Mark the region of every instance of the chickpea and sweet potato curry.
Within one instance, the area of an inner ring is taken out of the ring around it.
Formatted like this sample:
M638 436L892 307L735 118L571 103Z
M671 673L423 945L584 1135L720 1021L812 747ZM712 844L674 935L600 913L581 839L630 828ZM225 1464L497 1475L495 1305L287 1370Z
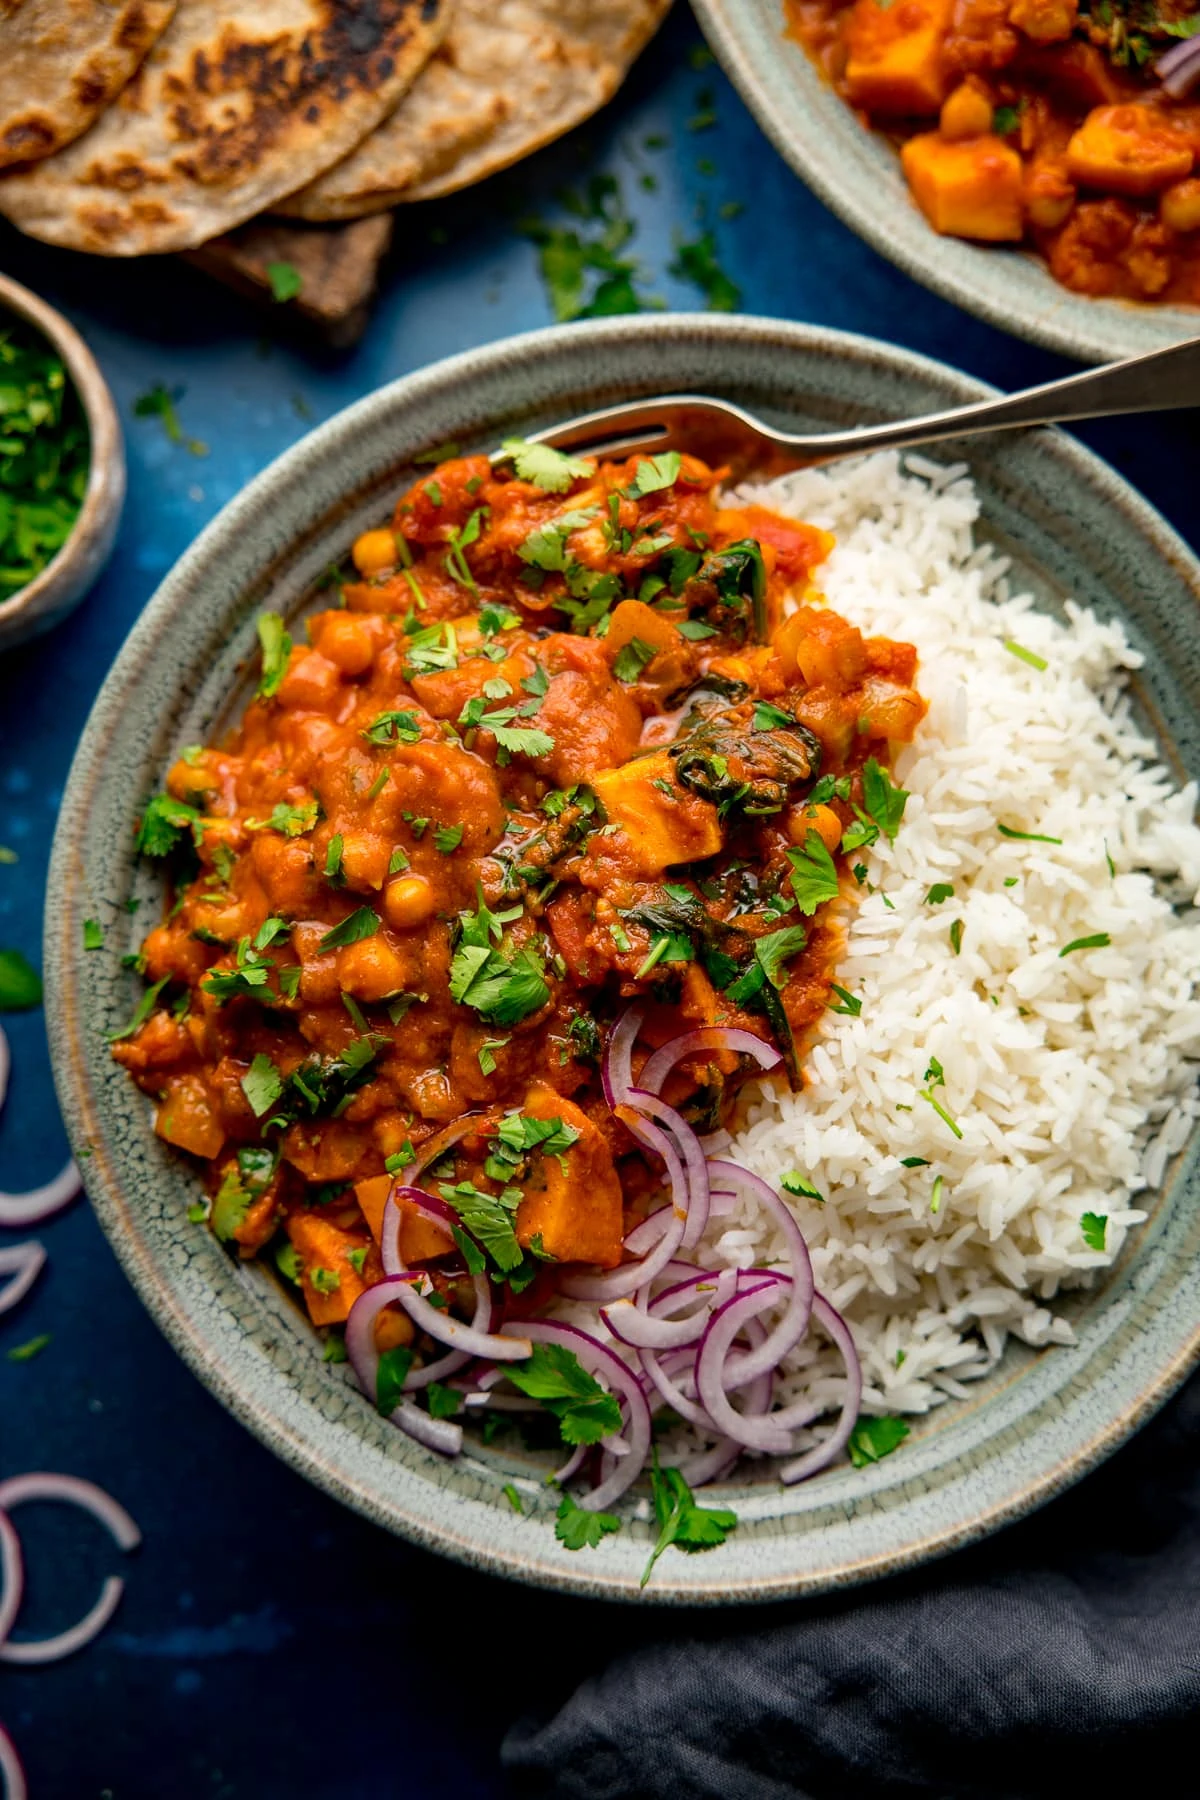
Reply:
M1162 85L1157 68L1200 30L1200 9L1188 0L785 0L789 27L864 122L894 135L912 196L936 232L984 242L1032 244L1064 287L1089 295L1200 304L1200 100L1187 97L1200 74L1200 51Z
M140 952L148 992L112 1052L155 1103L158 1135L201 1163L208 1197L194 1212L243 1258L269 1249L318 1326L340 1326L361 1294L381 1279L380 1226L388 1198L432 1164L443 1215L402 1205L403 1260L426 1269L434 1304L471 1314L470 1279L487 1263L501 1305L552 1297L563 1265L618 1266L626 1233L664 1183L602 1091L599 1063L614 1020L633 998L644 1004L637 1065L679 1031L730 1027L774 1047L798 1083L797 1055L830 1001L841 930L829 907L854 884L855 848L895 828L904 798L888 776L890 749L909 740L923 715L911 645L868 638L825 606L809 581L833 542L823 531L718 498L722 473L678 453L599 465L515 440L502 456L446 460L401 498L390 527L367 532L295 643L277 613L261 615L258 691L224 743L186 748L140 819L139 848L171 872L170 906ZM722 1122L751 1059L707 1047L678 1063L662 1092L702 1132ZM375 1324L379 1349L413 1340L412 1318L393 1306Z

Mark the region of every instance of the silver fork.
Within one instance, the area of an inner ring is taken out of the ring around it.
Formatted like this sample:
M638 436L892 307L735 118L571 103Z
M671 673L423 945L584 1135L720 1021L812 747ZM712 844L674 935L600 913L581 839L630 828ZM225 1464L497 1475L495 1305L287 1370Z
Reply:
M870 450L909 447L987 432L1120 414L1200 407L1200 337L1185 343L1086 371L1008 396L971 403L917 419L818 433L795 434L776 430L733 402L692 394L662 396L601 409L535 433L533 438L561 449L613 456L686 448L711 463L747 464L768 449L780 453L794 466L814 466Z

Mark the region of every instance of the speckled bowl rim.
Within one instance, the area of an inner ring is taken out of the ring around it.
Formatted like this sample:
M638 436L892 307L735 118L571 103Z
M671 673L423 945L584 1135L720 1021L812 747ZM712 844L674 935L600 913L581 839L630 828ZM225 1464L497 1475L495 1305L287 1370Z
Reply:
M518 425L565 415L546 395L573 382L580 403L600 404L624 390L650 393L667 358L689 358L697 367L696 388L730 386L740 356L764 379L791 350L822 368L841 360L885 394L892 380L921 385L942 403L982 397L994 391L946 366L872 340L765 319L659 315L552 328L448 359L368 396L317 429L272 464L209 525L147 605L104 685L80 744L63 799L49 877L44 954L51 1049L60 1102L98 1218L147 1309L202 1382L265 1444L323 1489L394 1532L484 1570L590 1596L689 1604L742 1603L826 1591L897 1571L972 1542L1061 1492L1119 1444L1162 1403L1200 1358L1200 1207L1161 1206L1128 1268L1105 1294L1088 1357L1132 1332L1119 1368L1129 1394L1117 1405L1110 1385L1094 1425L1083 1422L1071 1394L1094 1394L1082 1353L1061 1347L1025 1361L1050 1372L1033 1432L1017 1368L975 1403L987 1409L985 1486L996 1468L1008 1479L999 1492L971 1501L976 1460L963 1452L938 1459L938 1425L905 1445L905 1456L858 1472L842 1468L801 1489L738 1491L743 1527L716 1556L663 1558L644 1597L637 1580L650 1541L647 1527L634 1523L595 1551L571 1555L554 1541L552 1507L520 1521L500 1501L506 1467L447 1465L386 1426L325 1369L285 1378L273 1312L255 1293L252 1332L237 1322L251 1279L218 1248L156 1250L148 1240L151 1203L182 1217L183 1169L154 1139L146 1113L123 1137L113 1069L95 1045L104 1018L89 1014L91 965L80 951L80 927L88 905L89 818L114 743L144 740L150 727L129 716L130 684L152 667L165 634L199 631L196 591L216 582L224 558L244 555L265 509L300 504L314 471L324 467L351 494L356 444L378 447L379 433L400 431L405 446L390 462L392 482L415 453L445 438L446 408L485 443ZM1192 612L1200 606L1200 563L1157 514L1098 458L1058 432L1029 434L1030 454L1110 510ZM854 1548L816 1567L787 1566L790 1534L806 1530L823 1545L850 1533ZM270 592L271 566L264 556L261 577L241 603L240 642L250 649L253 613ZM1152 1284L1167 1278L1179 1294L1176 1323L1151 1306ZM138 1181L140 1156L159 1156L162 1196ZM483 417L476 390L502 384L508 405ZM348 507L339 527L347 544L368 515ZM1022 1473L1022 1442L1040 1449L1036 1470ZM118 800L131 824L140 796L126 792ZM422 429L414 419L440 403L444 411ZM437 1499L450 1489L450 1514L437 1517Z
M868 131L825 80L799 44L785 35L783 0L693 0L694 9L712 50L757 121L787 163L837 216L876 250L919 283L998 328L1070 357L1093 362L1116 360L1200 336L1200 307L1164 306L1082 296L1059 285L1032 251L1011 246L988 246L936 234L909 195L895 152L882 135Z
M6 311L33 326L60 355L81 402L89 429L89 472L83 500L71 532L52 559L29 584L0 603L0 648L21 641L58 621L81 600L110 554L119 524L126 491L126 471L122 431L112 394L91 350L67 319L38 295L0 272L0 322Z

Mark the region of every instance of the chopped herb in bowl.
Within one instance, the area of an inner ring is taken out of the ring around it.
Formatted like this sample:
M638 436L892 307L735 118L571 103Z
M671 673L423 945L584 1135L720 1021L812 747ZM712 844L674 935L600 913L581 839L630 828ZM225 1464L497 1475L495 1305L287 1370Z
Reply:
M38 333L23 324L0 322L0 602L20 592L46 567L69 537L80 511L88 479L90 451L88 429L82 406L61 359Z

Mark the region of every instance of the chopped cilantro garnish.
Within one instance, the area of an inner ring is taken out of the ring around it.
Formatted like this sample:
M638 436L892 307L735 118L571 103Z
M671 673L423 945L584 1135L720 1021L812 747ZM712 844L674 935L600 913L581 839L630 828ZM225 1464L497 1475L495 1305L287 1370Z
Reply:
M709 310L732 312L739 309L741 302L741 291L721 267L717 257L715 233L708 231L693 243L678 243L675 258L670 266L670 273L696 286L705 298Z
M461 1409L462 1395L454 1389L436 1381L429 1383L426 1389L429 1414L436 1419L453 1418Z
M824 1195L798 1170L788 1170L780 1178L779 1185L785 1192L814 1201L819 1204L824 1204Z
M564 493L577 481L594 473L595 464L588 460L572 456L543 443L532 443L520 438L509 438L503 441L496 461L513 461L516 473L520 478L550 493Z
M1080 1219L1081 1232L1088 1248L1094 1251L1103 1252L1106 1248L1107 1215L1102 1215L1090 1211L1083 1214Z
M922 1167L929 1166L929 1160L918 1156L911 1156L900 1159L902 1167L909 1168Z
M1108 933L1103 932L1075 939L1064 946L1057 954L1062 958L1076 951L1107 947L1111 944L1111 938Z
M388 746L400 743L411 744L420 741L421 728L415 713L410 710L394 710L381 713L360 735L373 745Z
M195 842L199 843L203 831L204 817L197 809L166 794L153 796L145 807L135 840L135 848L140 853L155 857L165 856L176 848L185 830L191 830Z
M949 928L949 938L953 953L957 956L961 953L961 949L964 926L964 922L961 918L953 921Z
M871 757L865 763L862 776L865 808L871 819L890 840L894 840L903 816L908 796L907 791L893 784L888 775L875 758Z
M91 951L103 948L104 940L103 926L97 919L86 918L82 924L83 945L84 951Z
M77 391L68 378L62 362L38 333L16 324L8 312L0 342L0 602L25 588L48 564L73 531L87 486L89 466L89 433Z
M642 1575L640 1586L646 1587L659 1556L672 1544L689 1553L706 1550L721 1545L738 1523L736 1514L727 1509L698 1507L690 1488L677 1468L660 1469L656 1449L651 1475L655 1514L660 1529L658 1538Z
M635 682L657 653L656 647L634 637L620 649L613 663L613 672L618 681L625 683Z
M811 916L822 903L836 898L839 890L837 871L829 852L819 834L813 830L808 830L803 849L791 848L787 853L792 868L791 883L800 911L806 916Z
M379 915L370 907L364 906L358 908L320 938L316 947L319 954L358 942L372 936L378 931L380 923Z
M807 943L807 932L803 926L797 925L777 930L756 939L754 943L755 957L771 985L777 989L782 989L786 980L783 968L784 963L804 949Z
M19 1345L15 1345L6 1351L6 1359L14 1363L23 1363L33 1360L45 1350L53 1340L50 1333L42 1333Z
M955 891L952 884L944 883L935 883L929 889L925 898L925 904L934 905L939 904L952 897Z
M208 455L208 446L202 440L186 437L178 416L177 405L185 390L180 387L171 392L160 382L133 402L133 411L136 417L159 417L162 421L164 432L171 443L184 446L194 455L201 457Z
M931 1214L937 1214L940 1210L944 1181L944 1177L940 1173L934 1179L931 1196L930 1208Z
M878 1461L895 1450L910 1434L910 1427L902 1420L894 1416L860 1418L851 1433L847 1447L852 1464L859 1468Z
M681 467L681 454L675 451L667 451L638 461L633 482L625 491L629 498L635 499L668 489L678 481Z
M831 982L831 990L839 996L839 1004L835 1005L831 1003L829 1009L835 1013L858 1018L862 1012L862 1000L835 982Z
M260 1118L269 1112L283 1092L283 1081L276 1066L268 1055L261 1052L256 1054L247 1072L241 1079L241 1087L255 1115Z
M1004 649L1031 667L1039 671L1045 671L1049 665L1047 660L1013 640L1003 640Z
M499 1195L487 1194L468 1180L456 1184L439 1183L439 1194L461 1219L463 1225L488 1252L500 1270L506 1273L518 1267L524 1258L513 1225L513 1217L521 1198L520 1189L506 1186Z
M386 1417L395 1411L404 1397L404 1386L412 1366L413 1352L408 1346L395 1346L380 1354L376 1382L375 1402L378 1411Z
M295 265L287 261L274 261L266 265L265 271L274 301L278 303L285 303L295 298L301 293L303 284L302 277Z
M1003 837L1014 840L1043 842L1060 845L1064 842L1061 838L1039 833L1020 831L997 821L997 829Z
M455 825L438 827L434 834L434 841L436 849L443 855L450 855L461 843L465 827L461 824Z
M520 1516L524 1516L524 1509L519 1492L512 1483L507 1483L501 1490L515 1512Z
M943 1067L937 1057L931 1056L925 1075L926 1087L917 1091L918 1095L932 1107L958 1140L962 1140L964 1134L958 1124L933 1092L934 1088L944 1085L945 1080Z
M153 1010L158 998L170 979L169 975L163 977L144 992L128 1024L120 1030L106 1034L106 1041L111 1043L125 1040L134 1036ZM27 1006L39 1004L41 994L40 980L16 952L0 952L0 1011L15 1009L11 1001L6 1002L6 985L10 978L6 973L6 959L18 957L20 962L37 983L36 999L22 999L17 1004Z
M272 830L288 837L298 837L314 829L319 814L319 802L314 799L295 806L282 802L277 803L268 819L247 819L246 824L248 830Z
M341 885L343 880L342 867L344 840L340 832L331 837L327 848L324 871L327 880L336 885Z
M386 1157L384 1166L387 1173L396 1174L412 1164L416 1159L416 1152L410 1140L405 1140L400 1149Z
M621 1529L619 1516L607 1512L586 1510L579 1506L570 1495L564 1495L556 1514L555 1535L570 1551L597 1547L605 1536Z
M596 1443L621 1429L620 1406L616 1396L607 1391L582 1365L574 1352L561 1345L534 1343L529 1361L504 1365L508 1378L520 1391L537 1400L557 1417L563 1441L575 1445Z

